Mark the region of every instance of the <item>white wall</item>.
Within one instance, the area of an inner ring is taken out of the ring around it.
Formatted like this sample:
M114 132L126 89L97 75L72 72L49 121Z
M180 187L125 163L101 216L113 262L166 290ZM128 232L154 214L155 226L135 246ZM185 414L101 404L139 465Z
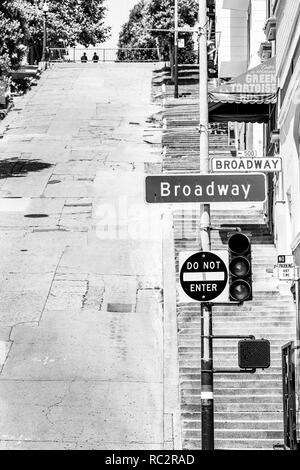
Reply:
M224 6L244 6L241 2L234 5L223 0L216 0L216 30L220 35L219 60L219 74L220 78L233 77L240 75L247 70L248 60L247 61L248 51L247 27L248 15L247 10L238 9L234 10L224 8Z
M221 78L228 77L234 77L259 64L260 60L258 53L261 42L266 40L263 29L265 24L267 13L266 0L216 0L216 30L221 33L219 56L219 72ZM248 22L249 12L251 12L250 23Z
M234 77L239 75L254 67L260 63L260 58L258 53L261 42L265 42L265 35L263 30L267 15L266 0L235 0L217 0L216 5L216 30L221 32L220 46L219 51L219 78ZM258 150L259 154L263 154L263 125L260 124L248 125L248 139L249 147Z
M295 43L299 38L299 35L294 33L294 29L299 22L300 8L300 4L299 0L288 0L288 6L285 0L280 0L276 11L277 21L277 37L276 44L277 52L276 54L278 71L282 77L283 73L282 69L289 61L292 55Z
M266 0L251 0L251 20L250 49L250 59L249 68L253 68L261 63L258 53L261 43L266 41L266 37L263 29L266 21L267 11L266 4Z
M300 155L300 62L298 61L291 79L283 105L280 109L279 114L280 141L281 143L281 154L283 158L283 195L285 200L283 220L278 219L276 226L279 242L280 244L287 252L295 248L300 242ZM278 24L276 45L277 47L277 68L279 80L279 87L283 87L300 34L300 20L299 16L300 8L300 1L290 0L288 8L285 1L280 1L278 6L277 15ZM288 195L290 192L290 205Z

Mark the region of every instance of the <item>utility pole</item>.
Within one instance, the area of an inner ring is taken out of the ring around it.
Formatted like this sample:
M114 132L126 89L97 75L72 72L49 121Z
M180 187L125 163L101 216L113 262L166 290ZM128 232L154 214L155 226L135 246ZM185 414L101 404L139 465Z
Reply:
M178 0L175 0L175 32L174 39L175 37L174 52L175 58L174 63L175 61L174 74L174 81L175 87L174 94L174 98L178 98L179 97L178 74Z
M207 0L199 0L199 29L200 27L199 36L199 96L200 126L200 172L205 174L209 172L209 147L208 124L208 70L207 47L207 8L206 4Z
M202 450L214 450L214 406L213 383L213 356L212 305L201 303L201 413L202 435ZM200 174L205 174L209 172L209 136L208 125L209 121L208 116L208 70L207 47L207 0L199 0L199 108L200 156ZM201 205L201 225L200 229L202 246L203 251L211 251L210 226L210 205Z
M45 62L46 60L46 56L47 38L47 31L46 20L46 15L44 12L43 19L43 49L42 62Z

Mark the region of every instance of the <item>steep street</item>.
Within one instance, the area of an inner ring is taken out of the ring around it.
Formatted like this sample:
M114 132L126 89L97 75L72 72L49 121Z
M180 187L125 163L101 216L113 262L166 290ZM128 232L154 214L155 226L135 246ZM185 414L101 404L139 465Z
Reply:
M2 124L3 137L0 141L0 238L1 252L0 395L2 414L0 422L0 449L161 449L174 447L172 405L176 413L176 398L169 396L167 409L164 403L169 380L176 380L176 373L171 373L172 361L165 362L165 345L173 346L168 338L177 338L168 314L168 291L163 305L163 239L168 236L162 232L161 213L145 204L144 184L145 172L160 171L161 154L160 131L149 117L160 110L160 106L151 104L152 65L106 64L60 64L45 72L37 88L16 101L15 109ZM167 285L175 289L169 278Z

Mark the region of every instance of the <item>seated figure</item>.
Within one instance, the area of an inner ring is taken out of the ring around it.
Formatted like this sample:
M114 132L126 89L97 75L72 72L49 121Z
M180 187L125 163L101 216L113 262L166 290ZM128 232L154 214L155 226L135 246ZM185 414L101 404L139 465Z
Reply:
M98 63L99 61L99 57L96 52L95 52L93 56L93 59L92 59L94 63Z

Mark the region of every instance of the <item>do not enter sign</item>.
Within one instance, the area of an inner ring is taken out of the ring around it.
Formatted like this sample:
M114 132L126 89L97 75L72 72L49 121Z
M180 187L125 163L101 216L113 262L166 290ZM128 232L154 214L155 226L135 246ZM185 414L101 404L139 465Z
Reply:
M199 252L188 258L183 264L180 273L180 280L181 286L186 295L195 301L204 302L209 302L219 297L226 288L228 279L228 271L225 262L218 256L214 253L208 252Z

